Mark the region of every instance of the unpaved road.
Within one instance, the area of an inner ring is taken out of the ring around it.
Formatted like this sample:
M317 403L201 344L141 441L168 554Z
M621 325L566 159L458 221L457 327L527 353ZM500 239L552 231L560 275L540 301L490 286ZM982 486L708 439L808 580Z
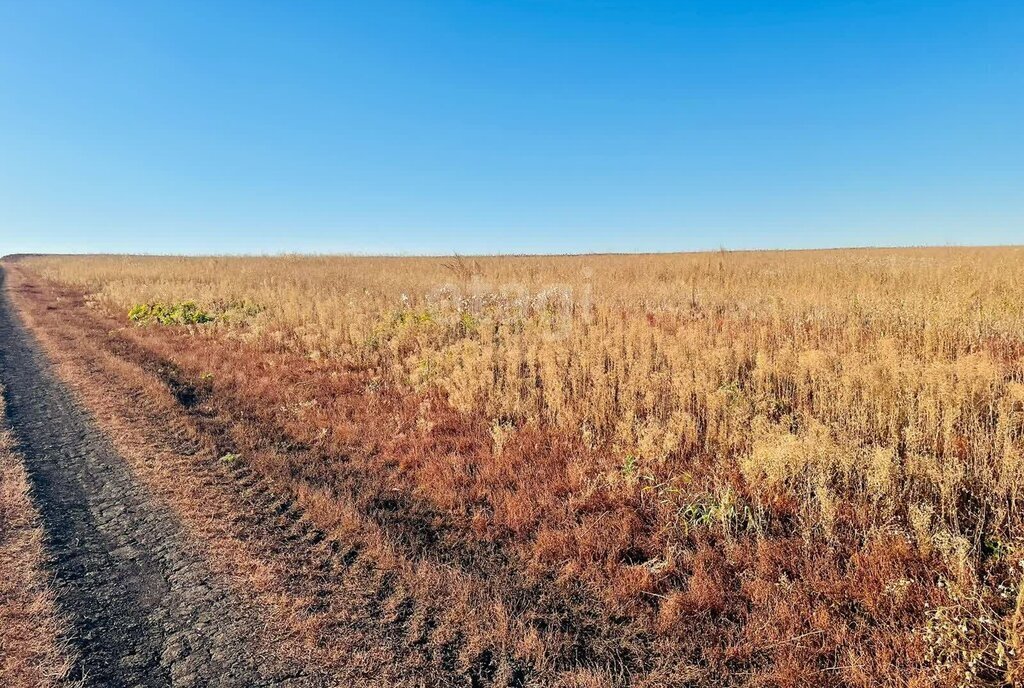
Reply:
M87 686L295 686L319 683L263 657L253 640L261 637L262 627L257 618L233 597L226 583L215 578L187 542L177 519L134 478L132 472L67 388L59 382L3 292L3 275L0 271L0 378L6 388L9 419L30 473L35 503L43 517L61 607L73 623L72 638L80 657L74 678L84 678Z

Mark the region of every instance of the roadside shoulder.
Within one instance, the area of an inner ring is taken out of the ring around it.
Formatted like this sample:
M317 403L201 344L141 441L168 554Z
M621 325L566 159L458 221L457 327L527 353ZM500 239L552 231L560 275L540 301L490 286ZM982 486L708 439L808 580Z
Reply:
M30 498L28 477L21 458L15 449L15 442L6 422L6 408L0 386L0 685L16 688L64 686L72 663L70 650L64 639L66 623L57 610L54 591L50 585L43 531L39 515Z

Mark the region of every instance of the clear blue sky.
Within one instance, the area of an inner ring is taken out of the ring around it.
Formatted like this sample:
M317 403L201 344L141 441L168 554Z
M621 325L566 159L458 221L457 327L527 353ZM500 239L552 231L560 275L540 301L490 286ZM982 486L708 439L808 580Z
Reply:
M959 1L537 2L388 2L193 2L0 0L0 253L32 251L202 252L374 252L393 253L562 252L869 245L1024 243L1024 2Z

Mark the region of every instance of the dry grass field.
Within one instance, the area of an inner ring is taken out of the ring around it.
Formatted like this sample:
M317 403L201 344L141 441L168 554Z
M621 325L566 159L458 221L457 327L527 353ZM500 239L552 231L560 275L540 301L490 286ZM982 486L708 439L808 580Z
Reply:
M1024 682L1024 522L1018 497L1024 484L1024 248L936 248L625 256L442 258L283 257L266 258L26 257L6 263L15 301L40 330L64 330L160 377L229 464L244 465L344 550L353 541L381 589L404 591L359 608L401 628L432 662L478 685L1000 686ZM343 602L326 595L294 631L319 648ZM276 605L299 585L262 580L263 598Z

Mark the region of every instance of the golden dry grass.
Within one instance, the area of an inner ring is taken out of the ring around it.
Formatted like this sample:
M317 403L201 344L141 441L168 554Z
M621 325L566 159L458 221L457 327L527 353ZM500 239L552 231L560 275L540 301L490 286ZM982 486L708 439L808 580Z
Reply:
M175 362L250 390L292 434L333 448L375 443L376 450L411 453L396 469L409 488L483 539L513 544L533 570L589 582L612 608L648 621L661 637L683 639L703 632L717 651L702 648L697 665L744 666L764 684L831 680L846 685L998 683L1020 678L1022 520L1018 500L1024 469L1024 249L1010 247L625 256L464 258L268 258L34 257L21 262L32 274L80 290L94 309L122 320L134 304L194 301L218 320L191 328L141 327L139 337L163 345ZM329 380L358 380L360 400L391 398L355 429L344 427ZM239 369L244 360L278 366L276 374ZM193 350L173 346L180 337L192 341Z

